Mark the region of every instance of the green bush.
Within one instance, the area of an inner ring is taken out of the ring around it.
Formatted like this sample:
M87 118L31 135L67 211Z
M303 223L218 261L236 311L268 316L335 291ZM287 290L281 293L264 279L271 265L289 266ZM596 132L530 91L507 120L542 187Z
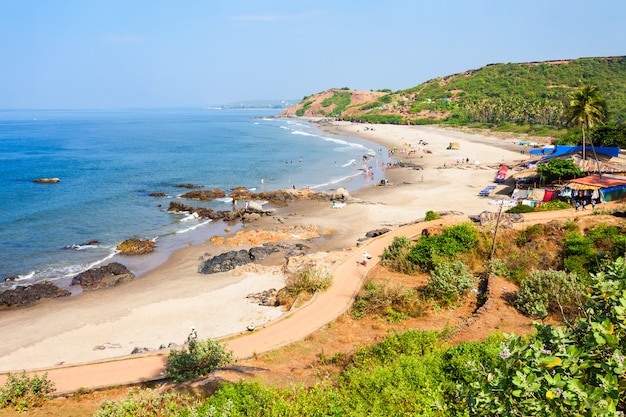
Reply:
M418 298L415 290L410 290L398 285L393 285L387 282L377 285L371 282L365 284L362 295L357 296L351 310L351 315L357 319L369 314L373 314L386 315L389 321L396 321L401 317L409 316L416 317L420 315L420 307Z
M184 412L199 405L199 401L188 396L184 396L172 390L163 392L146 389L130 390L129 396L118 401L106 400L101 404L99 409L94 415L94 417L121 417L138 416L167 417L177 415L188 415Z
M471 289L475 286L478 278L471 274L465 264L460 261L449 262L436 265L429 279L425 290L427 294L435 298L443 301L447 304L457 301Z
M182 382L208 375L210 373L219 367L227 365L233 361L233 351L227 351L218 341L208 340L191 342L180 350L173 349L169 353L165 370L166 377L177 382Z
M467 399L468 414L474 416L515 415L520 416L583 416L587 417L623 415L626 408L626 385L624 381L626 366L624 354L626 346L626 265L621 257L603 271L591 277L591 290L580 319L564 327L536 324L537 334L532 340L526 341L518 337L511 337L500 349L498 366L491 368L474 367L482 376L469 385L467 390L459 392L460 396Z
M40 375L36 374L30 377L25 371L19 374L8 373L5 384L0 389L0 408L12 407L19 412L26 412L29 408L41 406L46 400L50 399L52 391L54 393L54 382L47 380L47 373Z
M438 212L432 211L430 210L426 212L424 221L430 221L440 219L441 217Z
M535 210L538 211L546 211L565 210L571 208L570 204L564 201L557 200L553 200L548 202L547 202L538 206Z
M516 214L520 214L534 212L534 209L530 206L522 204L519 204L505 211L507 213Z
M449 260L458 253L467 251L476 247L478 240L478 234L474 227L469 223L465 223L445 228L442 234L434 236L422 236L412 248L407 257L411 262L417 265L424 271L429 271L433 269L437 263Z
M550 314L563 314L565 319L570 319L580 314L580 306L585 295L584 290L584 286L580 279L576 274L568 273L561 271L548 270L546 271L532 271L527 278L522 281L514 305L519 311L530 316L543 318Z
M289 274L286 279L285 290L287 294L294 297L302 293L313 294L316 292L326 290L330 285L332 281L332 276L312 267L306 267L294 273Z
M412 245L411 241L406 237L402 236L394 237L394 238L390 246L386 247L383 252L381 259L381 265L388 267L395 271L411 275L417 271L417 266L407 258L407 255L411 249Z

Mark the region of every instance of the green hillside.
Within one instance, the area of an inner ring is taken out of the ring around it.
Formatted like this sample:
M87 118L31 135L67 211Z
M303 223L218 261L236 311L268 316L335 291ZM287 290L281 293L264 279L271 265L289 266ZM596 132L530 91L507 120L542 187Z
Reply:
M558 129L565 126L564 112L568 108L571 93L585 85L596 86L607 102L609 113L607 123L622 126L626 120L626 56L523 63L491 64L477 69L433 79L414 87L382 95L378 94L366 102L355 100L359 92L352 92L353 100L342 107L341 111L322 105L315 108L316 97L326 94L323 98L328 102L328 92L310 96L292 108L294 114L308 116L332 116L347 120L381 123L426 124L438 123L453 124L484 124L490 127L510 124L517 125L545 126ZM330 90L336 95L346 91Z

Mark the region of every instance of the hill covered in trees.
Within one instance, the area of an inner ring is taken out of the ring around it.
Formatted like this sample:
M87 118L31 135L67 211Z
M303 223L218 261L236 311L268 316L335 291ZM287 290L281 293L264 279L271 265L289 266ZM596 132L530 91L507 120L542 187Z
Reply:
M553 130L566 127L565 113L572 93L586 85L596 86L606 100L608 109L608 123L612 125L623 125L626 120L626 56L520 63L490 64L478 69L432 79L414 87L394 92L387 90L365 92L352 90L348 88L332 89L306 97L298 104L282 112L284 116L331 117L339 119L375 123L410 124L431 124L438 123L468 125L479 124L491 126L512 125L543 126Z

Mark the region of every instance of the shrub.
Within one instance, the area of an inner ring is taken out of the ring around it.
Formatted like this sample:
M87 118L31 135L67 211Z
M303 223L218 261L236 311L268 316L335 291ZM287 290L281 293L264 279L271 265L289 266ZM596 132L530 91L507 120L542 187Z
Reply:
M408 259L407 255L411 249L412 242L406 237L402 236L394 237L391 245L384 249L381 259L381 265L388 267L397 272L408 274L412 274L416 272L417 266Z
M478 279L469 272L465 264L459 261L449 263L445 263L437 265L432 272L426 287L426 293L435 298L443 301L446 303L451 303L458 300L462 296L466 294L474 286Z
M534 212L534 209L530 206L522 204L519 204L505 211L505 213L518 214Z
M626 265L622 259L618 259L603 272L591 277L591 290L581 318L565 327L536 324L537 333L533 340L526 341L518 337L511 337L500 349L500 364L493 368L476 368L483 375L471 383L467 392L458 393L467 400L468 415L485 416L499 415L552 416L621 416L626 407L624 377L626 366L624 359L626 324Z
M423 270L428 271L433 269L437 263L451 258L458 253L466 251L475 248L478 242L478 234L471 224L465 223L445 228L442 234L434 236L422 236L413 247L407 256L410 261L416 264Z
M316 292L326 290L330 285L332 281L332 276L310 266L308 266L294 273L290 274L286 277L285 292L290 296L294 297L302 293L313 294Z
M544 211L565 210L571 208L570 204L564 201L557 200L553 200L540 205L536 208L536 211Z
M366 283L363 290L363 294L357 296L351 311L352 316L356 318L360 318L368 314L375 314L386 315L390 321L395 321L401 316L407 316L416 317L420 314L419 302L416 296L416 291L405 288L399 285L392 285L388 281L378 285L371 282Z
M576 274L569 274L563 271L546 270L548 271L532 271L527 278L522 281L514 305L519 311L525 314L536 317L543 318L549 314L560 313L567 319L571 318L579 314L580 310L581 301L584 296L584 286L579 278Z
M128 398L123 398L118 402L109 400L105 400L100 406L99 410L94 415L94 417L116 417L139 416L168 417L175 415L181 415L183 411L198 405L200 403L191 397L184 396L171 390L162 392L146 389L130 390Z
M438 212L432 211L430 210L426 212L424 221L430 221L440 219L441 217Z
M8 373L5 384L0 389L0 408L12 407L19 412L26 412L29 408L41 406L44 402L50 398L50 394L54 391L54 382L47 380L47 372L40 376L36 374L32 376L27 375L25 371L19 374Z
M233 355L232 351L226 351L224 347L217 341L209 339L202 341L197 341L193 342L179 350L171 350L168 356L165 371L166 377L178 382L182 382L208 375L211 372L221 366L225 366L233 361Z

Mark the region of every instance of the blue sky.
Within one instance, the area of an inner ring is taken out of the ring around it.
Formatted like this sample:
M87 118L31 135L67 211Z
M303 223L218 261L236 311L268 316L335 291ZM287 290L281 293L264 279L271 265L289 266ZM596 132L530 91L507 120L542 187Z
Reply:
M410 88L430 79L495 63L518 62L626 54L626 0L377 0L287 1L257 0L166 0L0 0L0 109L41 108L73 108L200 107L256 99L296 99L337 86L363 90Z

